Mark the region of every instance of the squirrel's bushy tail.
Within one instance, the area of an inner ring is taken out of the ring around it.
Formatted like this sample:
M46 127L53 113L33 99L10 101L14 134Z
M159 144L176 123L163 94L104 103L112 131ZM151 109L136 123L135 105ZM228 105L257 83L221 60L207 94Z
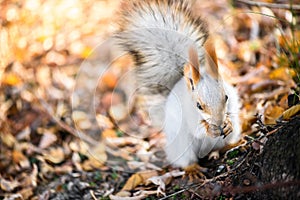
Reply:
M133 56L136 64L136 80L139 86L139 92L143 94L160 94L167 95L179 79L182 77L184 64L188 61L188 51L191 46L196 47L200 62L203 61L204 54L203 45L208 36L208 31L205 22L199 17L194 16L191 11L191 6L188 0L144 0L139 1L130 0L123 3L120 12L120 18L118 18L119 30L115 36L117 43L124 50Z

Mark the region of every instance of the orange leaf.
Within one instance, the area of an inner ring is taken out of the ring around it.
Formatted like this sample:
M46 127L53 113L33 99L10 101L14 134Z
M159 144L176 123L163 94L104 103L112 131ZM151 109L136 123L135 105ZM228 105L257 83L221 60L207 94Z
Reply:
M282 117L283 120L287 120L294 116L298 113L300 112L300 104L296 104L298 105L293 106L285 111L283 112Z
M133 189L137 186L141 184L145 184L148 179L150 178L158 175L157 171L151 170L153 171L147 171L139 172L135 174L132 175L127 181L122 189L122 191L127 190L129 190L128 191Z
M87 46L85 46L82 50L80 55L82 58L86 58L90 57L93 51L93 49Z
M26 158L22 152L15 150L12 152L12 159L14 163L19 163L24 160L26 159Z
M274 106L271 106L267 107L267 108L265 112L265 123L268 124L276 124L276 121L281 114L283 113L284 109L282 107L276 106L272 107Z
M123 188L121 189L124 190L128 190L128 191L133 189L137 186L143 183L143 179L140 174L136 173L138 174L133 174L127 181Z
M292 79L292 78L295 74L295 72L293 70L286 67L282 67L278 68L271 72L269 76L270 76L270 79L272 79L287 81Z
M102 132L102 137L104 138L108 138L106 137L112 138L117 137L116 132L115 130L110 129L106 129L106 130Z
M113 88L115 87L117 83L117 79L116 75L111 72L107 72L103 75L102 80L106 86L107 85L109 88Z
M2 81L3 84L5 84L13 86L19 85L21 82L21 81L20 77L13 73L10 73L5 76L4 77Z

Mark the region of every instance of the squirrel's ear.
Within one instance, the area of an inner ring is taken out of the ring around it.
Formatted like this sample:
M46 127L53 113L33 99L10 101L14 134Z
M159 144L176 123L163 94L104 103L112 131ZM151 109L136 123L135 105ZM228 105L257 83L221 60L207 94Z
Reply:
M196 84L199 82L200 78L199 63L197 51L196 49L191 47L189 50L189 61L184 67L184 75L187 81L188 87L194 90Z
M205 53L205 62L207 73L213 77L213 78L218 79L219 75L218 72L218 68L217 57L215 51L214 43L212 38L210 36L205 43L204 46L206 52Z

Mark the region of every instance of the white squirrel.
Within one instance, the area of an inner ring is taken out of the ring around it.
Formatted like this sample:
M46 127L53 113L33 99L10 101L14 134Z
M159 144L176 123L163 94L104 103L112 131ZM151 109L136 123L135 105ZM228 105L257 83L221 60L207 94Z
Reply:
M163 99L164 111L162 115L165 119L163 131L166 135L166 145L165 149L168 161L174 166L183 167L193 164L200 158L204 157L211 152L218 150L227 145L236 143L240 138L239 107L239 100L236 90L221 79L219 75L216 55L213 42L208 32L207 26L203 19L192 14L190 0L148 0L138 1L130 0L123 3L119 19L120 30L116 35L117 43L126 51L133 55L136 65L135 72L139 93L147 97ZM163 121L160 117L161 113L157 112L157 121Z

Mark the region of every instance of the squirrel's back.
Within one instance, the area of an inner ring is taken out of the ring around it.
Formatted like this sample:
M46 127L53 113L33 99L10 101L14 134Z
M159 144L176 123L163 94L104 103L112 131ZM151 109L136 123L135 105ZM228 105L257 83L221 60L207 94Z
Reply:
M193 15L191 11L191 5L189 0L130 0L123 2L120 12L120 18L118 18L119 28L119 32L116 34L117 42L125 51L133 55L136 65L136 75L137 81L140 85L140 92L146 94L168 94L173 87L183 74L183 66L188 60L188 49L192 46L196 48L198 53L198 57L201 63L203 61L204 53L203 45L208 36L208 31L205 22L199 17Z

